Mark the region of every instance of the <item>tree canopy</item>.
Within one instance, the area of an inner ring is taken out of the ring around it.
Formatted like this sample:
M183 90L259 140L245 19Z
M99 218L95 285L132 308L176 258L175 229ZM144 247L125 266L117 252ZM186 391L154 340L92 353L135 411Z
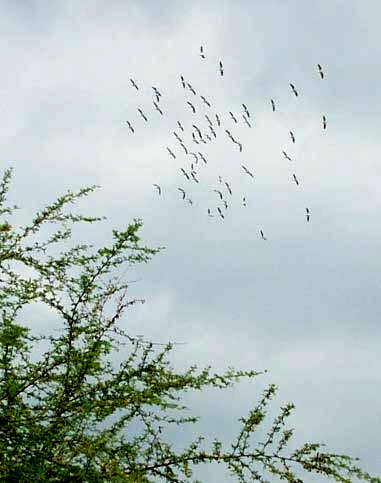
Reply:
M128 284L121 274L123 267L147 261L161 249L142 246L138 234L143 222L136 219L124 230L112 230L112 243L101 248L90 244L75 244L72 232L74 225L98 222L103 218L72 213L71 206L94 191L94 186L66 193L37 213L28 225L13 227L12 217L17 207L8 204L7 197L12 172L6 169L0 187L0 480L23 482L191 482L194 467L214 462L223 464L238 482L283 480L290 482L304 482L309 471L339 482L364 481L381 482L358 467L355 458L325 451L322 444L306 443L296 450L287 449L294 432L285 424L295 406L287 403L270 425L262 441L254 442L254 435L268 417L269 404L278 389L270 384L249 413L240 419L241 425L235 440L227 442L216 440L210 445L201 435L181 450L176 450L164 431L174 425L179 431L185 425L198 423L202 432L202 423L197 416L187 416L182 400L185 392L213 387L225 390L244 378L252 379L259 375L258 371L230 369L218 375L209 367L199 369L195 364L181 373L170 363L171 343L161 346L132 335L121 328L123 316L133 305L145 301L128 298ZM27 324L25 308L42 303L60 321L60 332L41 334ZM124 359L118 366L112 357L120 349Z

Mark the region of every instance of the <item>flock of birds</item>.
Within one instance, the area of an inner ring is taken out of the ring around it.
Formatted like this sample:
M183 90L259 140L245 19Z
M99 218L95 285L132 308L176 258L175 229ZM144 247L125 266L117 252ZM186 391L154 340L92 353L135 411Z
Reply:
M180 75L181 88L190 92L194 97L195 101L185 101L195 116L199 109L195 100L199 98L208 109L209 114L204 114L204 118L194 122L189 130L185 129L181 121L177 120L177 127L172 133L182 151L190 162L189 167L179 167L180 171L188 183L199 183L198 172L201 162L207 164L208 162L200 147L214 141L220 134L222 130L230 141L237 146L238 151L242 154L243 148L242 143L234 137L231 131L223 126L221 116L217 113L211 114L212 106L209 100L203 95L197 95L196 91L190 82ZM213 190L218 196L219 205L215 209L207 208L207 215L211 217L218 216L223 219L228 208L227 193L230 197L233 193L230 183L219 176L218 181L220 185L218 189ZM230 118L234 124L238 124L238 117L242 118L243 122L248 128L252 128L251 115L246 105L242 104L242 110L239 115L229 112ZM162 94L157 87L152 86L153 94L153 106L160 116L165 115L160 105ZM182 199L193 205L192 199L187 196L186 190L182 187L177 187ZM246 175L253 179L255 174L245 165L241 163L241 168ZM176 149L167 146L166 151L171 158L176 159L180 156L175 154ZM298 98L299 93L294 84L290 82L289 86L293 95ZM220 77L224 77L224 64L219 60L218 68ZM147 123L149 118L139 107L137 110L142 119ZM318 74L323 81L325 75L322 66L317 64ZM327 117L322 114L322 129L327 130ZM305 211L306 222L310 221L311 214L310 209L306 206ZM132 77L130 80L132 88L139 91L139 86ZM159 196L162 195L162 188L158 183L153 184ZM276 112L276 104L274 99L270 99L271 111ZM287 161L292 161L291 156L283 149L282 154ZM127 120L127 126L133 134L135 129L131 122ZM294 172L292 176L294 183L299 187L299 180ZM200 58L206 59L203 46L200 46ZM289 131L292 143L296 142L294 131ZM259 232L262 240L268 240L261 228ZM242 205L246 206L246 197L242 196Z

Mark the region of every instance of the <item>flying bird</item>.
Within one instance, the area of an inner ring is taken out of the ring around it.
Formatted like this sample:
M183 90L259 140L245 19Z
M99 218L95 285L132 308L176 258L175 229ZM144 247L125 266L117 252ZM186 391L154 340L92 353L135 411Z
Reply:
M239 151L242 152L242 144L238 142L233 139L233 142L239 146Z
M189 204L192 205L193 205L193 201L191 199L187 198L186 202L187 200Z
M183 148L186 155L188 154L188 151L186 147L183 143L180 143L181 147Z
M198 163L198 159L197 155L193 152L190 152L189 155L192 155L194 157L196 164Z
M202 134L200 129L197 127L199 126L193 125L192 126L197 132L200 138L202 138Z
M289 156L285 151L282 151L282 152L284 156L287 160L292 161L292 160Z
M232 195L232 191L230 186L229 183L225 182L225 184L227 188L230 195Z
M160 99L160 98L162 95L160 91L154 86L152 86L152 88L154 91L157 101L158 103Z
M211 211L209 207L207 211L208 212L208 216L213 217L213 214L212 216Z
M223 211L219 208L221 207L217 207L217 209L222 219L224 219L225 218L223 213L221 212Z
M129 121L126 121L127 124L132 133L134 133L134 129Z
M248 119L245 115L246 114L242 114L242 116L246 125L248 125L249 128L253 127L251 125L251 124Z
M199 183L199 181L196 177L194 173L195 172L191 172L191 175L193 179L196 183Z
M220 119L218 115L219 114L214 115L216 116L217 125L220 127L221 125Z
M201 152L198 152L198 153L200 157L203 161L206 165L207 163L207 162L205 158Z
M249 171L247 167L243 165L241 165L243 169L250 177L254 178L254 177L253 173Z
M271 103L273 112L275 112L275 104L273 99L271 99Z
M153 184L153 186L157 188L159 196L160 194L161 196L161 187L158 185L157 184Z
M144 113L143 112L139 107L138 110L138 111L145 121L147 122L148 120Z
M320 74L321 79L324 79L324 73L321 65L319 64L317 64L319 74Z
M130 81L133 87L137 90L139 90L139 88L135 82L131 77L130 80Z
M154 105L156 110L162 115L163 115L163 111L161 110L156 102L153 102Z
M173 131L173 133L176 138L179 142L180 143L182 143L183 142L181 138L180 138L176 132L177 131Z
M309 208L306 208L306 217L308 223L310 219L310 212Z
M246 202L246 198L244 197L243 196L242 203L245 208L247 206Z
M211 105L207 99L203 96L201 95L200 97L203 101L208 107L211 107Z
M263 230L260 230L261 237L263 240L267 240L267 239L264 235Z
M237 122L237 120L232 112L229 112L229 113L231 117L234 121L236 124Z
M194 143L199 144L199 141L196 139L195 134L196 133L192 132L192 138L193 142L196 142Z
M176 157L172 151L168 146L167 149L167 150L171 156L175 159L176 159Z
M205 138L206 137L208 141L212 141L212 138L208 135L210 134L205 134Z
M293 92L296 97L298 96L298 93L295 87L295 86L291 83L289 84Z
M190 179L190 178L187 172L182 168L180 168L180 169L184 175L189 181Z
M222 61L220 61L219 64L219 69L221 77L223 76L224 72Z
M327 120L325 115L324 114L322 118L323 122L323 129L326 129L327 125Z
M215 139L217 137L215 132L212 126L209 126L209 128L211 132Z
M293 143L295 143L295 137L292 131L290 131L290 136Z
M177 188L182 194L182 199L184 200L186 196L186 195L185 191L181 188Z
M187 83L187 85L189 89L195 96L196 94L196 93L194 89L190 83Z
M219 195L221 200L223 200L223 196L222 192L218 190L214 190L214 192L215 192Z
M182 75L180 76L181 80L182 86L184 89L186 86L184 77Z
M204 50L202 44L200 47L200 54L201 58L205 59Z
M293 174L294 182L295 180L296 185L299 185L299 182L295 174Z
M181 130L182 131L184 132L184 129L180 121L177 121L177 124L178 126Z
M225 209L226 211L228 207L228 204L226 200L223 200L224 205Z
M213 126L213 124L211 120L207 114L204 115L210 126Z
M194 106L191 102L187 101L187 103L191 108L194 114L195 112L196 114L196 110Z
M246 114L248 118L250 118L250 114L248 110L246 105L244 104L242 104L243 107Z
M222 180L223 181L221 176L220 175L218 180L220 184L221 182L222 184Z
M232 141L234 141L234 139L232 135L229 130L225 129L226 134L227 134Z

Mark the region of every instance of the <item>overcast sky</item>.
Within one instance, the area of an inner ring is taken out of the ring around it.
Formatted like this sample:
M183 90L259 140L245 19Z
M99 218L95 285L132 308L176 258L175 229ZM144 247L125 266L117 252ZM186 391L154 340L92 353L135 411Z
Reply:
M296 442L324 441L331 450L359 456L363 467L373 473L381 474L380 309L381 237L380 154L380 2L375 0L265 1L24 1L0 1L1 66L0 103L2 118L0 133L1 167L15 167L11 195L27 216L67 190L97 183L103 187L82 206L95 214L107 215L108 221L91 232L99 243L112 228L124 228L135 216L144 219L143 240L147 245L167 247L150 263L131 272L133 296L146 298L146 305L135 307L125 322L132 332L161 343L169 340L187 343L176 347L173 357L179 366L211 364L218 370L231 366L271 371L251 384L243 384L224 396L213 393L191 398L196 413L206 416L201 431L226 437L238 430L235 421L249 410L268 382L280 385L274 408L291 399L297 408L289 423L296 428ZM192 155L187 156L172 133L175 129L190 152L202 152L208 162L194 165L199 183L187 180L180 170L181 166L190 174ZM193 122L213 140L195 145L190 134ZM154 109L152 85L160 89L162 115ZM220 472L202 473L207 482L224 481ZM242 102L248 107L252 129L244 124ZM181 86L180 74L195 88L196 95ZM227 128L242 146L242 153L224 132ZM211 117L217 137L213 138L204 114ZM226 210L214 189L221 190L229 206ZM316 63L322 64L326 77L321 81ZM254 179L243 172L242 163L254 173ZM212 104L210 108L199 99L201 94ZM322 128L322 114L327 117L327 130ZM148 123L138 114L138 107L147 115ZM289 82L296 86L298 98L290 90ZM180 132L176 121L181 120L186 132ZM177 155L174 160L166 150L167 145ZM222 127L216 126L215 114L220 115ZM139 92L129 83L131 77L137 82ZM200 45L204 46L205 60L199 56ZM136 131L131 133L125 121L129 120ZM297 141L293 144L288 131L292 130ZM237 116L237 124L230 118L229 110ZM282 154L283 149L293 159L289 162ZM311 212L310 222L306 220L306 206ZM178 187L187 191L184 202ZM271 109L270 98L275 100L276 112ZM193 115L187 100L197 107ZM161 185L161 197L152 183ZM220 207L226 219L220 217L216 208ZM225 69L221 78L219 60ZM223 182L229 182L231 196ZM261 240L260 229L268 240Z

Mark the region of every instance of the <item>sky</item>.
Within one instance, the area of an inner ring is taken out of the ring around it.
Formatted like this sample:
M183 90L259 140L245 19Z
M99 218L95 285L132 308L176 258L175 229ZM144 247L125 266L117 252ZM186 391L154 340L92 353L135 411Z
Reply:
M295 428L296 442L325 442L330 450L360 457L364 469L381 475L381 447L380 301L381 244L380 147L380 47L379 36L380 2L371 0L267 1L66 1L0 1L0 46L1 168L14 167L11 195L27 217L69 189L96 184L102 187L80 207L109 220L88 232L99 244L113 228L123 229L135 217L143 219L142 239L145 245L166 247L149 264L131 269L131 295L147 300L128 314L125 323L132 335L143 334L146 340L183 342L174 348L173 361L181 369L196 363L223 370L229 367L270 371L252 382L242 384L224 395L212 391L187 397L196 414L204 416L200 432L227 438L238 430L237 419L248 412L268 384L276 383L280 389L273 408L293 400L297 409L288 423ZM179 168L191 172L192 155L186 154L173 134L174 130L199 160L193 167L198 182L186 179ZM206 482L231 481L219 468L212 468L201 473ZM192 123L201 128L206 144L191 141ZM159 89L161 115L154 107L153 85ZM243 103L249 108L251 129L243 122ZM213 137L204 114L210 116L217 138ZM181 86L180 74L197 92ZM215 190L220 190L228 205L226 210ZM243 147L228 140L226 128ZM322 81L316 64L321 63L325 76ZM36 316L37 329L48 323ZM186 130L183 134L176 124L179 119ZM242 164L253 173L254 179L243 171ZM323 130L322 115L327 117L327 129ZM299 96L294 95L289 84L294 83ZM211 108L201 101L201 94L211 103ZM147 115L147 122L139 115L138 107ZM197 428L191 428L185 435L197 434ZM220 115L221 127L216 124L215 113ZM224 73L221 77L218 62L222 61ZM275 100L276 110L272 111L270 98ZM130 85L133 77L140 90ZM197 108L194 115L187 101ZM206 58L199 56L201 44ZM185 201L178 187L186 191ZM202 151L207 164L197 154ZM161 196L153 185L161 186Z

